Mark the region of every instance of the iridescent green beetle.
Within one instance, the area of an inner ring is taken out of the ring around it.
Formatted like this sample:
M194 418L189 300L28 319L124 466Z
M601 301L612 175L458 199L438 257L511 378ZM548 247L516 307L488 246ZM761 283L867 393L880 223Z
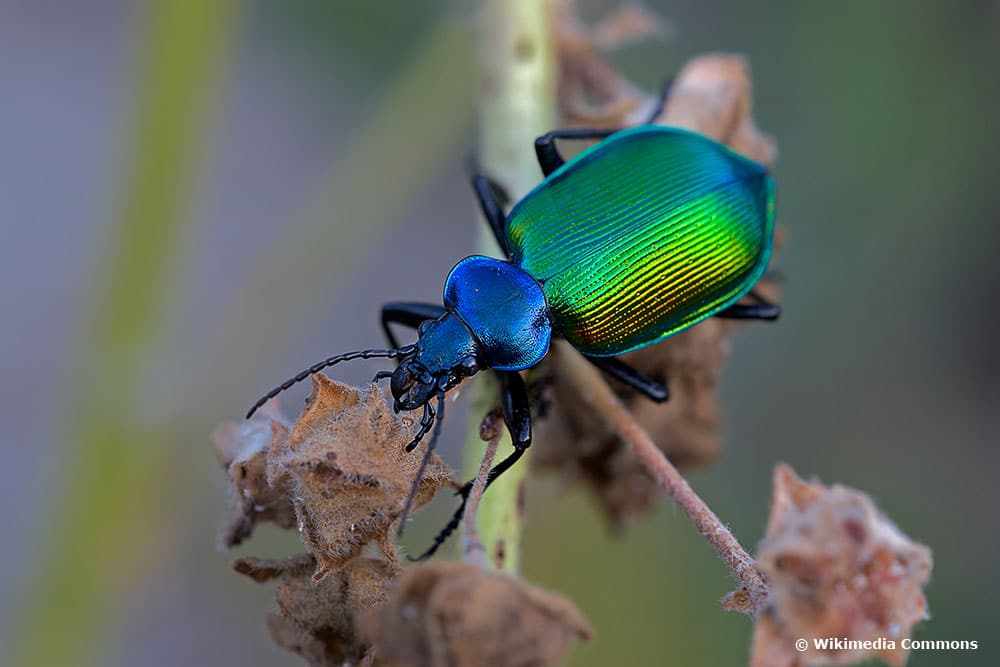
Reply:
M548 174L546 179L515 206L507 220L507 231L514 262L541 283L557 330L575 347L586 355L609 357L651 345L729 307L751 290L766 268L771 252L774 224L774 184L764 167L699 134L665 126L644 125L615 133Z
M491 369L500 379L502 411L515 451L491 470L487 485L512 466L531 443L531 420L526 388L518 371L534 366L546 356L553 336L564 338L599 368L654 400L668 399L666 384L645 376L615 357L659 342L711 316L776 320L781 310L751 292L765 270L771 253L775 217L774 182L765 168L704 136L672 127L644 125L624 130L567 130L552 132L536 139L535 150L545 178L504 216L503 190L479 174L472 179L482 209L507 260L472 255L455 265L445 283L443 304L388 303L382 308L382 324L392 348L338 354L303 371L262 398L251 412L282 390L329 366L355 358L387 357L401 360L394 371L381 371L375 379L389 378L396 411L424 408L421 427L408 448L412 449L442 419L445 393L478 370ZM555 139L604 139L567 162L558 154ZM400 347L389 324L418 328L417 343ZM429 556L459 524L461 507L424 556ZM736 304L749 293L756 303ZM432 437L427 457L438 438Z

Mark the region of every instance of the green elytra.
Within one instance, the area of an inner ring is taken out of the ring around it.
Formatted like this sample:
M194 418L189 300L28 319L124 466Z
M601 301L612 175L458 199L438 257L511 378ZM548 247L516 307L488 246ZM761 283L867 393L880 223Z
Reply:
M765 270L771 254L775 215L774 182L764 167L703 136L676 128L646 125L620 131L569 160L517 203L507 218L507 232L515 263L541 283L556 330L581 352L593 356L614 356L656 343L726 309L751 290Z

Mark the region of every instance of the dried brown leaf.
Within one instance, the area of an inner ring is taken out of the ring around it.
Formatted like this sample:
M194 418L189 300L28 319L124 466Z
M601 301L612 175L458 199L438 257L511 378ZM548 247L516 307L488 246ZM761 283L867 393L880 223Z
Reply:
M929 578L932 562L930 549L909 539L880 511L866 494L840 485L829 486L800 480L791 468L780 464L775 471L773 499L767 534L758 547L757 564L771 587L766 607L758 618L754 634L752 667L847 664L874 657L896 666L905 664L908 652L900 645L918 621L927 618L927 607L922 588ZM895 644L869 650L818 650L812 643L813 638L836 638L864 641L890 640ZM803 638L810 642L805 652L795 650L794 640Z
M386 602L388 588L401 571L398 565L380 559L356 558L320 582L314 582L311 575L317 565L311 555L303 554L284 560L244 558L233 563L235 570L259 582L275 579L280 582L276 592L277 610L268 615L267 626L274 642L285 649L299 654L312 665L319 667L339 667L346 664L356 664L367 659L369 664L374 664L369 645L358 633L358 619Z
M554 664L567 654L574 638L589 639L591 629L576 607L563 597L528 585L506 575L487 572L469 563L439 562L408 568L393 588L389 602L366 620L364 633L372 638L377 658L391 664L415 667L530 667Z
M620 4L592 27L590 31L593 44L600 50L605 52L621 48L638 42L665 37L672 31L671 25L654 11L638 2L633 1Z
M293 499L302 540L317 560L315 578L319 580L361 553L366 544L376 544L390 561L397 558L391 537L426 447L426 439L413 453L403 450L416 431L412 416L394 414L376 385L363 389L354 388L318 374L313 376L313 391L287 439L276 443L269 462L268 475L272 483L287 476L293 489ZM418 487L414 508L428 503L437 491L452 484L450 469L434 454Z
M226 547L236 546L251 535L256 524L269 521L287 529L296 526L294 508L289 498L285 479L279 478L270 483L267 476L267 460L275 441L287 438L287 418L281 413L276 401L270 401L250 420L222 423L213 434L217 456L221 465L226 469L236 496L233 515L223 532L222 541Z

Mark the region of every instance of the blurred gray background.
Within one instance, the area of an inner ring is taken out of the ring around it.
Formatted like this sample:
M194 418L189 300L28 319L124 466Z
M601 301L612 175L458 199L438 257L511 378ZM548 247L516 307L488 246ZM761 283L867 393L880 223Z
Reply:
M330 2L58 0L0 0L0 354L4 476L0 492L0 659L34 663L295 665L298 659L272 646L262 623L273 592L229 571L234 556L215 547L228 502L208 434L289 372L336 351L381 344L375 318L382 300L437 300L446 271L472 248L476 232L465 164L474 149L473 3ZM737 336L722 393L727 415L727 450L718 465L692 476L692 483L747 545L763 535L773 463L867 490L907 534L933 547L936 565L927 593L933 620L918 627L918 639L978 639L977 653L916 653L910 665L997 665L997 490L1000 366L995 327L1000 319L1000 232L996 175L1000 5L994 2L656 2L647 3L673 22L673 38L627 49L613 58L630 77L651 89L695 54L714 49L745 53L754 67L757 122L778 140L779 218L791 237L778 262L787 276L781 324L748 328ZM717 606L733 582L685 518L666 505L614 541L595 508L579 492L558 496L544 483L534 486L525 551L526 577L573 597L598 630L595 641L576 650L571 665L740 665L746 661L751 624ZM296 551L295 537L266 527L238 554L275 555ZM446 502L421 516L406 540L421 545L449 509ZM452 463L463 430L455 419L443 443ZM343 380L365 381L372 369L359 363L337 372ZM583 2L585 17L601 16L613 2Z

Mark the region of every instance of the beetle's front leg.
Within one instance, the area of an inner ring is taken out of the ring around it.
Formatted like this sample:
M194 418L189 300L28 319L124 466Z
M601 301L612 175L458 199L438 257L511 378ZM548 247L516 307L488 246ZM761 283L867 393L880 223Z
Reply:
M531 444L532 433L529 401L525 383L517 371L496 371L500 384L500 397L502 414L513 443L514 451L498 464L491 469L486 479L485 488L507 471L520 459ZM459 526L462 520L468 496L473 486L473 481L468 481L458 492L462 499L460 504L450 520L435 538L433 544L420 556L413 558L407 557L413 561L424 560L432 556Z
M515 464L530 446L532 438L532 427L529 401L526 386L518 371L496 371L500 384L500 396L501 410L507 429L511 436L514 451L490 470L486 482L487 487ZM470 480L462 489L463 499L471 491L472 483Z
M509 196L501 186L487 177L477 173L472 177L472 184L482 211L501 250L508 259L512 259L512 253L506 231L506 215L504 210L509 201Z

